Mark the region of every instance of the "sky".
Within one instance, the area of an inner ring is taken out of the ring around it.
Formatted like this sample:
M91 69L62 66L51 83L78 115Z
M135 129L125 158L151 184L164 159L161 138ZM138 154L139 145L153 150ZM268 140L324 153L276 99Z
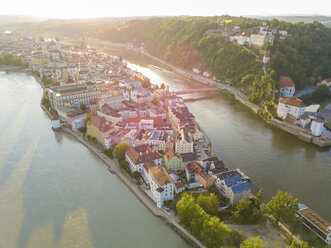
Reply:
M170 16L179 15L208 16L228 14L236 16L247 15L287 15L296 14L303 15L314 14L331 16L331 0L272 0L274 1L261 0L166 0L161 1L157 0L65 0L57 0L53 1L43 0L7 0L2 3L0 7L0 15L27 15L48 17L55 18L85 18L115 16L146 16L165 15Z

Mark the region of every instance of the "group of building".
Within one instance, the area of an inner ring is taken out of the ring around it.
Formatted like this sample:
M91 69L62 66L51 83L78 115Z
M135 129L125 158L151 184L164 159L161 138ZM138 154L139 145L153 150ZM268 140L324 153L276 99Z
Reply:
M235 33L230 35L229 37L230 41L234 41L241 45L247 44L252 45L259 47L263 47L264 46L268 43L272 46L274 43L275 34L278 32L279 36L279 39L284 39L289 36L290 36L286 30L282 30L270 29L268 25L264 22L262 26L259 27L259 30L257 34L245 32L240 32L240 27L235 27Z
M305 129L309 132L314 136L321 136L323 130L324 124L324 120L320 117L316 115L316 112L307 111L307 109L303 101L297 98L293 97L295 93L295 85L290 77L281 76L279 82L279 87L280 93L283 97L280 97L277 109L277 116L287 122L292 124L297 125Z
M122 142L127 142L130 147L126 152L125 157L129 165L131 172L138 171L141 176L139 180L145 185L147 194L155 201L158 207L163 207L165 201L173 200L175 195L187 190L206 190L215 185L223 195L228 198L231 204L235 204L244 196L249 197L251 190L246 177L238 170L230 170L225 167L223 162L217 158L213 152L208 138L195 120L195 116L190 112L183 99L174 93L170 93L168 88L159 88L151 84L148 78L138 72L131 70L121 58L100 53L84 44L79 47L74 47L55 40L48 40L28 38L18 38L7 41L17 50L8 51L22 57L28 62L30 70L34 73L38 72L42 78L47 78L49 83L45 85L45 99L48 99L53 112L52 121L52 127L56 129L65 126L75 131L86 131L86 136L92 138L106 149L113 147Z

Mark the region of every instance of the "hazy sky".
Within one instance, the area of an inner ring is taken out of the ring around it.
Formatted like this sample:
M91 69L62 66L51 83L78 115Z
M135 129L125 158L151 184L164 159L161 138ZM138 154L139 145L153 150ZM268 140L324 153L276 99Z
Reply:
M0 14L9 15L13 14L26 15L32 15L63 18L92 17L113 16L139 16L162 15L220 15L224 14L237 15L273 15L296 14L312 14L327 15L331 16L331 0L275 0L271 1L265 0L173 0L112 0L55 0L51 1L47 0L5 0L1 5L0 10Z

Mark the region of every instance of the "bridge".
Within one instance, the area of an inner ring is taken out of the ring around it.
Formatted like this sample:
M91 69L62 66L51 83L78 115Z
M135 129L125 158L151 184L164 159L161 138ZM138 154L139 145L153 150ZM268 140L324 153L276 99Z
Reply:
M217 87L213 88L206 88L192 89L180 91L173 92L177 95L191 94L194 93L200 93L212 91L219 91L220 89L221 88L216 88Z

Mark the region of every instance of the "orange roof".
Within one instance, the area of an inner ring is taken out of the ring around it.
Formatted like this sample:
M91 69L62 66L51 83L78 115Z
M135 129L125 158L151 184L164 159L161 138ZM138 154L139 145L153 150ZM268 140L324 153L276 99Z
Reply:
M100 117L96 115L93 115L92 114L90 124L99 129L99 131L104 132L105 132L111 129L112 127L112 122L108 122L104 117Z
M144 144L134 147L130 147L126 152L127 155L135 165L148 162L151 162L157 159L161 159L162 157L162 155L157 151L149 145Z
M303 107L305 106L303 102L302 101L302 100L295 98L280 98L279 102L285 104L294 106L299 107Z
M54 112L52 118L52 120L59 120L59 119L58 115Z
M295 85L291 78L289 77L281 76L279 80L279 88L290 87L295 87Z
M157 180L161 187L162 186L172 182L168 174L164 168L160 166L155 166L151 168L150 167L150 171L155 179L156 180Z
M174 154L173 150L169 150L165 153L165 157L166 156L168 161L172 159L172 157L176 154Z

